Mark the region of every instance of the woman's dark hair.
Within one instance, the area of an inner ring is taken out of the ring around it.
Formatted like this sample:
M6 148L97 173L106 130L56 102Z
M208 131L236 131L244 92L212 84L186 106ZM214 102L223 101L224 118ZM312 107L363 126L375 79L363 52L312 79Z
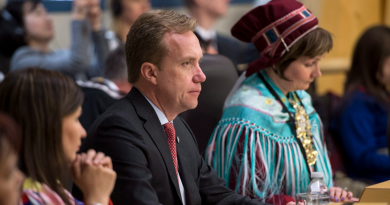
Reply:
M281 58L275 65L276 69L275 70L279 77L286 80L290 80L285 78L284 73L285 71L291 63L299 58L304 56L312 58L319 55L322 55L330 51L333 47L333 41L331 33L328 31L319 27L309 33L299 40L292 46L291 45L290 51L286 52Z
M34 180L47 184L52 190L59 194L66 204L69 204L69 198L64 192L67 182L68 170L62 143L62 119L67 116L75 112L82 103L84 96L78 85L67 76L55 71L46 70L35 68L28 68L19 70L9 73L0 85L0 111L4 112L14 118L20 126L22 130L22 149L20 157L21 161L21 169L26 175ZM58 180L63 185L59 186Z
M21 135L20 130L15 121L8 116L3 113L0 113L0 162L4 162L2 160L6 157L7 157L10 151L17 153L19 152L21 144Z
M7 57L11 57L18 48L22 46L27 45L26 38L25 34L24 15L23 7L26 2L31 2L31 10L34 10L40 2L40 0L10 0L7 4L0 12L0 54L1 54Z
M390 57L390 28L385 26L376 26L369 29L362 35L358 41L354 50L351 68L347 75L347 79L345 85L345 91L346 95L356 90L360 87L363 86L367 92L381 102L385 102L386 99L384 98L383 94L386 90L385 86L378 79L379 76L382 76L383 69L383 65L386 58Z

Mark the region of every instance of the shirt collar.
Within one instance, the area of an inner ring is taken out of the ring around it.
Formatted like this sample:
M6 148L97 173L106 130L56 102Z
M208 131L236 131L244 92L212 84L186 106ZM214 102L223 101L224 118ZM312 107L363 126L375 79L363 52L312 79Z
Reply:
M95 77L91 79L91 81L99 83L103 83L104 84L111 90L115 91L119 91L119 87L112 81L106 78L99 77Z
M141 93L151 105L155 111L158 117L161 124L162 125L163 125L169 122L167 118L163 112L152 102L140 91ZM172 121L169 123L173 123Z
M214 29L208 30L205 29L198 25L195 30L196 33L197 31L197 33L204 41L215 40L217 35L216 36L216 31Z
M105 77L104 82L110 89L115 91L119 91L119 87L112 81L108 79L106 79Z

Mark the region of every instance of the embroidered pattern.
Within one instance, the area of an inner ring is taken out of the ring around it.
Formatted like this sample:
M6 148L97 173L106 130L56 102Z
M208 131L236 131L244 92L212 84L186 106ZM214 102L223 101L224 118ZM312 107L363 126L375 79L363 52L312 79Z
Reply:
M280 103L276 101L257 75L249 76L227 104L222 117L214 131L207 146L205 161L216 170L217 174L226 181L226 185L237 193L264 201L275 194L293 195L305 192L310 180L310 175L306 168L306 162L299 147L298 140L294 135L295 132L288 123L289 115L284 112ZM296 91L306 109L310 123L310 128L312 135L312 146L318 153L314 167L320 172L324 172L324 180L328 187L333 186L332 179L332 170L328 156L323 134L321 121L312 106L310 96L303 91ZM276 86L264 71L260 71L271 86ZM296 112L292 105L286 102L288 110L292 113ZM287 101L280 89L275 88L277 93ZM266 103L266 99L271 99L272 105Z

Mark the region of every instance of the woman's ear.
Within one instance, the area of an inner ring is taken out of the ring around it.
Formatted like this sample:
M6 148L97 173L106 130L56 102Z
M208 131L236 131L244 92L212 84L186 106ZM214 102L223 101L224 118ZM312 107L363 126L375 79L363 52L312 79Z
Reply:
M146 62L141 65L141 76L154 85L157 85L157 81L158 67L151 63Z

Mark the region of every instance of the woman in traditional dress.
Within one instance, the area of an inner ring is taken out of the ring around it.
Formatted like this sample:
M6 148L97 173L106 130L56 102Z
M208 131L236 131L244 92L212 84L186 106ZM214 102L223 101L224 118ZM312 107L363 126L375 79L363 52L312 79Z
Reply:
M323 58L324 54L330 51L333 45L331 34L327 31L318 27L318 20L304 5L294 0L273 0L267 4L254 9L242 17L232 28L232 35L245 42L253 42L262 57L250 64L245 74L241 76L225 103L223 116L210 139L206 153L206 161L217 171L218 175L226 180L228 187L243 195L247 195L274 204L285 204L293 199L288 196L293 196L298 193L305 193L310 180L310 173L314 171L324 173L324 181L330 189L330 196L333 201L345 201L352 198L352 193L333 187L332 171L324 141L321 120L312 105L311 98L305 91L313 80L321 75L318 63Z

